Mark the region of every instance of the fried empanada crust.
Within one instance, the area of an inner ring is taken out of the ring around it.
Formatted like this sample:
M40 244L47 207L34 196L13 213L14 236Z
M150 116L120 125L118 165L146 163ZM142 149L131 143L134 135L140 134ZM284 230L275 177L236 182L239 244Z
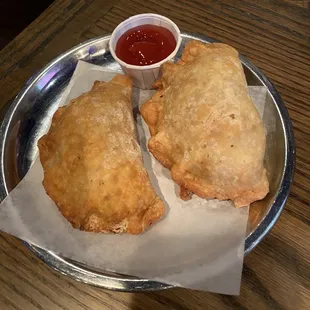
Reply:
M180 187L180 197L185 200L190 198L192 192L203 198L216 198L220 200L232 200L236 207L246 206L255 201L264 198L269 190L269 186L263 162L266 143L264 128L257 110L249 96L244 72L236 50L228 45L220 43L205 44L194 40L188 43L184 49L182 57L178 63L165 63L162 67L162 77L153 84L157 91L152 98L142 105L141 113L149 128L152 137L148 141L149 150L162 165L170 169L172 178Z
M73 227L88 231L138 234L142 232L164 215L165 209L163 202L156 194L151 184L146 170L143 166L141 151L137 142L131 105L132 81L130 77L123 75L117 75L108 83L96 81L90 91L71 101L68 106L60 107L54 114L49 132L38 141L41 162L44 169L44 177L43 184L47 193L56 204L61 212L71 223Z

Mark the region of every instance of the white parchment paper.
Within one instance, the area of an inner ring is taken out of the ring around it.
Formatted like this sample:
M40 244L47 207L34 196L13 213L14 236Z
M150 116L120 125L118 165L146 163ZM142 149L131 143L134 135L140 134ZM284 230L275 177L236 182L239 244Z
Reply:
M97 268L142 277L180 286L227 294L239 294L243 260L244 244L248 215L248 208L235 209L229 201L204 200L194 196L192 200L185 202L178 198L178 189L170 177L169 171L161 166L147 151L146 143L149 137L149 132L140 115L137 105L142 103L151 95L152 91L140 91L134 88L134 115L136 120L138 137L143 154L144 163L154 187L167 206L167 212L165 218L145 233L137 236L89 233L73 229L70 224L61 214L53 202L46 194L42 185L43 171L38 157L27 175L2 203L0 209L0 229L43 248L51 250L64 256ZM60 105L67 104L70 100L89 90L95 80L109 81L116 73L84 62L79 62L74 74L64 96L60 101ZM262 87L249 87L250 94L262 117L266 95L266 90Z

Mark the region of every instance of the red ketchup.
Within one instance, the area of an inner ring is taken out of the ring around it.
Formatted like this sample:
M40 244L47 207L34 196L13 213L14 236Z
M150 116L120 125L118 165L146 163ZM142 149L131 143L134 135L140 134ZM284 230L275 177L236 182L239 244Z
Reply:
M172 53L176 46L176 41L172 33L167 29L159 26L146 24L147 25L141 25L133 28L124 33L119 39L117 43L115 52L117 57L128 64L141 66L150 65L159 62L164 59Z

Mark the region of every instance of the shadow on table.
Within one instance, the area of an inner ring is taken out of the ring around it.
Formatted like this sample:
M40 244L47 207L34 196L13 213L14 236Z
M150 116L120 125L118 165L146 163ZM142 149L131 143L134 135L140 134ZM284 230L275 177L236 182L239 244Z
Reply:
M246 309L237 301L237 297L233 296L223 295L191 290L180 288L170 289L156 292L140 293L133 293L129 309L134 310L166 310L170 309L179 310L198 310L219 309L223 310L228 309Z

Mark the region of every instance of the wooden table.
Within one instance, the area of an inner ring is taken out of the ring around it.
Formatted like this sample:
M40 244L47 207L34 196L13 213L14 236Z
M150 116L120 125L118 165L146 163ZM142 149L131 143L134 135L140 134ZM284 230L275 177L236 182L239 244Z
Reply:
M118 23L131 15L146 12L155 12L171 18L185 31L201 33L232 45L249 58L273 81L283 98L293 121L297 147L297 164L294 184L287 204L277 224L261 244L245 259L241 293L238 297L220 295L178 288L165 291L146 293L123 293L107 291L80 283L53 271L28 251L20 241L4 233L0 233L0 309L135 309L276 309L310 309L310 161L308 156L310 152L310 15L309 1L251 0L238 1L194 0L189 1L171 0L161 1L157 0L57 0L40 16L8 45L0 54L0 81L1 97L0 102L2 114L28 78L59 54L85 40L111 32Z

